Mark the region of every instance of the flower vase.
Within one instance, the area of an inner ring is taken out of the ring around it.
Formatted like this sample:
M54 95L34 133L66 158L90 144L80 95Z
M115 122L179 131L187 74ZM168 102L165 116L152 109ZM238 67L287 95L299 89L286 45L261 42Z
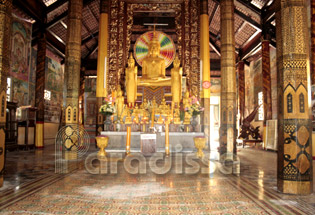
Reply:
M196 127L198 124L198 115L193 115L192 118L191 125L194 133L195 131L196 133Z
M121 125L122 124L118 123L116 125L116 131L120 131L121 127Z
M112 122L111 121L111 115L105 115L106 119L104 122L104 131L109 131L110 130L110 126Z

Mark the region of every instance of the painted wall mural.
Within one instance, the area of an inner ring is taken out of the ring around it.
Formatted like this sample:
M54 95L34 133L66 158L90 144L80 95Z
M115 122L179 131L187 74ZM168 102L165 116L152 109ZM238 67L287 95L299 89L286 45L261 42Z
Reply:
M47 49L45 68L46 66L45 73L45 89L50 92L50 99L45 99L45 122L59 123L60 121L61 113L61 109L63 98L63 87L64 79L63 81L64 72L63 67L60 63L60 60L53 54L48 50Z
M32 24L16 17L13 17L12 24L12 41L11 62L12 62L11 67L11 76L24 81L28 81L29 70L30 52L31 47L32 29Z
M12 22L12 40L11 63L11 69L8 76L12 77L12 92L11 90L12 101L18 102L18 106L24 106L30 104L28 99L29 93L28 88L29 90L29 78L30 58L31 50L32 28L32 24L13 15Z
M271 88L272 109L272 119L277 119L278 108L278 104L277 85L278 81L277 80L277 72L276 53L276 49L271 46L270 47L270 62Z
M85 84L84 103L84 109L87 111L84 111L84 123L86 126L91 125L95 125L96 123L96 115L98 111L97 110L96 88L96 78L88 78L85 80Z

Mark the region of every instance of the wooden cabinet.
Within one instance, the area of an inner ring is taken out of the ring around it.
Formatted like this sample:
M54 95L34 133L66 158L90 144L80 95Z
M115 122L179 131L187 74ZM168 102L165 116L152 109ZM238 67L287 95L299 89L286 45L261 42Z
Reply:
M26 107L28 108L22 108L22 114L21 119L18 124L18 142L19 148L25 149L34 148L35 148L35 137L36 117L36 108L30 107Z
M17 142L18 130L18 123L16 117L16 115L17 103L13 102L7 102L6 119L6 127L5 146L6 150L10 151L14 150L18 148Z

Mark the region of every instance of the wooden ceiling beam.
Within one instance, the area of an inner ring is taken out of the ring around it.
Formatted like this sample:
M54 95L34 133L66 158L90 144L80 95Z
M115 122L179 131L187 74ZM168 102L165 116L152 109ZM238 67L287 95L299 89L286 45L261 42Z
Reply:
M37 0L13 0L13 5L17 6L18 7L28 15L34 19L39 22L44 23L46 18L46 7L41 3Z
M245 60L242 58L244 58L258 46L261 42L261 34L262 36L261 32L257 34L246 46L239 50L239 59L241 60Z
M88 59L90 55L92 55L98 48L98 41L90 50L88 54L84 57L84 59Z
M58 8L67 2L69 1L67 0L57 0L57 1L47 7L47 14Z
M93 39L99 35L99 32L96 32L92 34L87 37L82 39L81 44L82 45L83 45L88 42L92 39Z
M253 12L260 16L261 14L261 9L260 9L256 6L252 4L251 5L251 0L237 0L237 2L238 2L244 6L249 9Z
M234 12L246 22L257 30L260 30L261 32L262 28L261 24L258 23L246 15L242 12L235 8Z
M250 17L243 13L243 12L239 10L235 7L234 10L235 14L236 14L249 24L257 30L261 30L262 28L261 24L258 23ZM220 0L214 0L214 3L215 1L218 5L220 4ZM260 16L261 12L259 11L258 15ZM256 13L257 12L253 11L250 7L249 9ZM240 0L237 1L241 3L243 2L240 2ZM216 10L215 8L214 10ZM211 24L210 22L209 24Z
M64 57L65 55L65 44L64 44L57 39L50 31L46 31L46 36L47 42L51 44L57 51L58 49L59 54Z
M47 29L52 27L61 21L65 18L67 17L68 11L66 11L56 17L54 19L47 23L46 27Z

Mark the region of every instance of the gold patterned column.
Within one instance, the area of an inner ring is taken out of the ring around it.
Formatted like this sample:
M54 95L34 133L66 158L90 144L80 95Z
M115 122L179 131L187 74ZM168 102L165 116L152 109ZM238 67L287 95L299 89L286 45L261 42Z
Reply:
M242 122L245 116L244 117L245 105L245 74L244 65L244 61L239 61L238 64L238 77L239 85L238 83L239 91L239 101L240 117L240 121Z
M262 76L263 96L263 108L264 112L263 129L263 136L264 146L266 146L266 121L272 119L272 110L271 89L271 85L270 64L270 50L269 43L271 43L267 40L263 40L262 43Z
M81 30L82 8L83 4L82 0L70 0L69 3L67 37L66 49L65 68L65 83L67 88L66 91L66 99L65 118L66 124L77 124L79 121L78 117L79 109L79 91L80 83L81 49Z
M272 112L271 93L271 85L270 66L270 50L269 43L271 43L267 40L263 40L262 43L262 63L263 89L263 97L264 103L263 101L264 109L264 125L266 124L266 120L270 120L272 117Z
M79 111L79 124L84 125L84 101L85 85L85 68L83 68L81 69L80 80L80 85L79 102L80 106Z
M97 70L97 81L96 96L99 97L106 97L107 95L107 82L106 77L107 79L108 63L107 57L108 43L108 18L109 4L109 0L101 0L100 3L100 8L99 29L99 36L98 49Z
M221 79L221 99L220 136L220 151L221 155L227 152L229 153L233 153L235 149L236 137L236 86L235 63L235 53L234 20L234 5L233 0L220 0L221 14Z
M2 187L3 183L4 164L5 142L5 135L6 113L6 99L7 77L8 72L10 69L10 62L11 40L11 18L12 4L12 0L0 0L0 187Z
M315 0L311 0L311 73L310 71L311 77L311 82L312 88L315 87ZM315 160L315 143L313 140L312 149L313 160ZM311 95L312 93L312 100L314 100L315 98L315 91L312 90ZM313 120L315 120L314 116L313 115ZM314 136L315 136L315 134L311 135Z
M202 86L201 96L202 100L202 104L205 109L204 108L203 118L202 123L203 121L203 130L207 138L207 142L210 146L210 94L210 59L209 36L209 27L208 4L208 0L200 0L200 56L201 64Z
M314 85L315 85L315 0L311 0L311 84ZM314 95L313 99L315 97ZM314 91L313 94L315 93Z
M277 9L276 14L277 59L278 81L279 85L278 89L279 105L278 128L278 190L284 193L299 194L308 194L312 193L312 159L311 144L312 130L311 121L309 117L309 101L308 93L309 85L308 81L309 71L309 57L306 1L304 0L294 0L284 1L276 0Z
M35 102L35 106L37 107L36 116L36 129L35 144L36 148L43 148L44 146L44 111L45 113L44 106L44 100L45 78L45 71L46 49L46 35L44 26L42 24L41 29L42 29L40 33L39 32L39 37L37 45L37 54L36 75L36 81Z

